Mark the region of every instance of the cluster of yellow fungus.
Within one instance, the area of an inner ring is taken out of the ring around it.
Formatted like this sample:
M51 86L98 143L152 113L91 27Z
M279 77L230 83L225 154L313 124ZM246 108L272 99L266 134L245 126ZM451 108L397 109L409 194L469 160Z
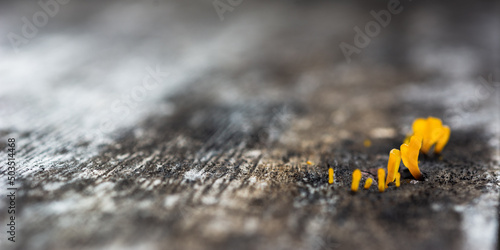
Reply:
M422 142L421 137L415 135L410 138L409 142L405 143L400 146L400 150L396 149L392 149L390 152L389 157L387 168L387 177L384 185L384 181L385 171L381 167L378 171L378 184L380 192L384 192L386 188L388 188L389 183L395 182L396 187L400 187L400 179L399 166L402 159L404 165L408 168L413 177L418 180L422 180L423 178L422 174L418 166L418 157Z
M449 139L450 135L450 128L447 126L442 124L442 122L440 119L433 117L428 117L427 119L423 118L418 118L414 121L412 125L413 135L418 136L422 138L422 146L420 150L424 153L428 154L432 146L435 145L434 149L434 153L440 154L447 143Z
M362 176L361 171L358 169L357 169L353 172L352 176L352 180L351 191L356 192L358 191L359 186ZM373 182L373 179L371 178L367 178L366 180L363 188L366 190L367 189L369 189ZM380 177L379 175L379 179L380 181ZM385 171L384 174L385 176ZM380 175L380 172L379 173Z
M409 170L412 176L418 180L422 180L423 176L418 165L418 157L420 151L426 154L430 151L431 147L434 146L434 153L440 154L450 138L450 128L442 123L440 119L433 117L426 118L417 118L412 124L413 134L405 139L404 143L400 146L400 150L396 149L392 149L389 154L389 158L387 168L387 177L384 169L379 168L377 173L378 179L378 186L379 192L384 192L386 188L388 188L389 183L394 182L396 187L400 187L401 174L399 172L399 168L401 161ZM357 192L361 178L361 171L357 168L353 173L351 191ZM372 178L368 178L365 182L364 189L369 189L373 181Z

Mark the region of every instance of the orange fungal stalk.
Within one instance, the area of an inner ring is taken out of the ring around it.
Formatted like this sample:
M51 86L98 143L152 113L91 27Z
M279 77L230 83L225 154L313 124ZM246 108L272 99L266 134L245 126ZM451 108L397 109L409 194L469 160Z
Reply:
M357 192L361 178L361 171L358 169L354 170L354 171L352 175L352 180L351 191L356 192Z
M379 192L384 192L385 190L385 185L384 181L385 177L385 170L383 168L379 168L378 171L378 186Z
M334 182L334 172L333 168L329 168L328 174L329 172L329 178L328 182L329 184L333 184Z
M387 188L389 183L393 182L396 178L396 174L399 170L400 163L401 161L401 157L400 150L396 149L391 149L387 169L387 178L385 184L385 188Z
M415 135L410 138L410 142L407 144L402 144L400 148L401 152L401 157L405 166L408 168L413 177L419 180L423 179L422 178L422 175L419 169L418 164L418 159L419 151L421 147L422 139L420 136Z
M364 188L365 190L370 188L370 187L372 184L373 180L372 178L368 178L365 182Z

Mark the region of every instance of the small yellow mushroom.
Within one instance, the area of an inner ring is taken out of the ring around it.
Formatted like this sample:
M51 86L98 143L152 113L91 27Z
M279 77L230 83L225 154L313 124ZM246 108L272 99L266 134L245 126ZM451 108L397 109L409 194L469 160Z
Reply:
M387 188L389 183L393 182L396 178L396 174L399 170L400 163L401 161L401 157L400 150L396 149L391 149L387 169L387 177L385 185L385 188Z
M365 182L364 188L365 190L369 189L372 184L373 180L372 178L368 178Z
M365 148L366 146L367 148L371 146L372 142L368 139L366 139L366 141L365 139L363 143Z
M385 185L384 181L385 177L385 170L383 168L379 168L378 171L378 186L379 192L384 192L385 190Z
M414 121L412 125L413 135L420 136L422 139L422 144L421 151L427 154L432 146L436 144L434 152L436 153L440 153L446 144L449 138L450 130L448 126L443 126L442 122L439 118L431 117L426 118L428 119L419 118ZM404 144L407 144L406 139Z
M328 170L329 175L329 179L328 183L331 184L335 183L334 182L334 172L333 168L329 168L329 172Z
M313 165L313 162L309 161L306 161L306 164L309 165Z
M355 169L352 175L352 180L351 191L356 192L357 192L361 178L361 171L359 169Z
M419 180L423 179L422 178L422 175L419 169L418 164L418 159L419 151L421 147L422 139L421 137L415 135L410 138L410 140L409 144L402 144L400 148L401 156L403 163L409 170L413 177Z
M449 139L450 135L451 132L449 127L447 126L443 126L443 133L439 139L438 140L434 149L434 153L439 154L441 153L444 147L447 143Z
M443 127L441 120L437 118L433 117L428 117L427 119L427 123L425 127L422 145L421 149L422 151L423 152L427 154L431 147L433 145L438 141L441 136L443 132L442 126Z
M413 134L419 136L424 137L424 132L426 128L427 124L427 119L422 118L418 118L413 122L412 126ZM408 138L409 140L409 137Z
M395 184L396 182L396 187L400 187L400 178L401 176L399 172L397 173L396 174L396 179Z

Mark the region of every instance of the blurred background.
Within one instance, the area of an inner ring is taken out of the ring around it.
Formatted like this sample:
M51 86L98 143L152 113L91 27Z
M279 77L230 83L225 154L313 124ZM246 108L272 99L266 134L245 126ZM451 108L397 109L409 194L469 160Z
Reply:
M78 124L79 129L69 134L62 132L53 137L68 143L84 140L95 146L109 141L111 134L120 128L127 128L151 113L168 113L174 109L174 102L157 103L184 91L214 90L218 92L209 97L219 102L246 102L245 98L281 101L288 99L306 99L321 85L339 85L362 88L371 84L365 69L381 75L398 75L390 78L394 84L387 88L394 98L421 99L423 106L437 100L447 107L446 118L455 119L458 126L472 122L467 116L475 114L484 103L495 99L483 93L481 77L490 82L498 82L499 40L498 2L494 1L471 3L467 1L435 3L431 1L374 2L328 1L200 1L66 1L21 2L3 1L0 10L2 38L0 45L1 97L1 128L15 127L24 130ZM420 82L426 82L425 93L413 92ZM155 79L149 84L145 82L153 70ZM383 25L372 12L387 22ZM401 89L403 83L410 84L409 89ZM51 128L50 133L58 133L57 128Z
M174 103L164 102L158 107L158 99L167 99L183 91L197 91L217 85L215 100L246 103L241 97L280 101L290 98L301 99L320 85L350 85L361 88L370 84L370 77L362 72L368 70L381 75L393 75L394 85L387 89L396 98L402 95L407 99L423 99L423 106L437 99L451 109L446 115L461 125L471 121L457 116L473 115L484 102L494 98L475 90L482 88L480 77L492 83L498 78L499 44L498 5L496 1L467 2L397 1L334 1L217 1L68 1L19 2L3 1L0 10L2 38L0 42L2 98L2 128L13 127L31 129L52 125L65 126L68 120L77 120L82 132L56 136L90 137L91 144L104 142L114 130L130 126L150 113L171 113ZM428 83L424 94L416 92L410 86L419 86L420 81ZM155 71L151 84L144 82ZM409 83L410 89L401 90L401 85ZM472 108L467 106L469 101L474 102ZM462 112L467 109L476 109L472 112Z
M172 198L155 196L146 189L136 196L107 197L97 188L103 179L115 184L122 178L131 180L127 187L134 188L134 180L153 176L149 171L127 176L128 167L164 165L163 171L180 171L180 186L187 184L186 198L199 191L190 181L212 180L199 172L190 172L189 164L176 170L175 166L185 161L202 162L227 158L230 165L243 155L253 159L260 155L256 164L266 162L282 164L289 158L325 162L324 154L344 152L367 139L373 140L374 147L362 154L383 155L410 130L411 123L417 116L438 116L456 132L464 146L452 152L464 155L468 148L481 157L499 159L500 1L306 1L204 0L170 1L161 0L89 1L40 0L42 1L0 1L0 131L1 138L16 137L21 146L18 172L24 205L20 223L21 243L3 246L21 249L65 249L76 246L94 248L113 247L124 250L128 238L137 239L130 249L148 249L170 244L175 248L212 249L239 247L238 239L249 248L270 249L308 249L367 248L363 243L350 245L340 238L333 243L302 238L313 230L299 231L300 223L287 226L298 229L290 232L251 222L243 229L244 241L230 233L234 228L225 224L204 228L188 226L171 231L177 224L151 211L171 212ZM497 239L497 203L487 203L484 216L457 220L456 228L476 228L471 231L443 232L443 242L428 235L426 249L474 249L494 249ZM134 204L148 195L162 200L162 208ZM97 216L93 222L71 221L89 213L111 216L110 222ZM116 179L101 176L109 166L120 166ZM69 227L87 229L81 238L70 233L57 236ZM166 226L146 231L148 219L164 222ZM179 241L194 233L202 234L200 239L191 244ZM384 248L383 235L373 240L359 236L379 248ZM68 194L69 190L81 194L87 185L91 188L85 199ZM203 204L218 207L223 203L223 198ZM264 227L272 237L255 236ZM115 234L125 219L129 227ZM175 188L164 191L186 197ZM295 210L282 219L288 221L296 215ZM236 213L235 221L248 215ZM131 215L138 216L137 221L127 221ZM6 199L1 199L0 207L6 206ZM149 232L162 232L164 238Z

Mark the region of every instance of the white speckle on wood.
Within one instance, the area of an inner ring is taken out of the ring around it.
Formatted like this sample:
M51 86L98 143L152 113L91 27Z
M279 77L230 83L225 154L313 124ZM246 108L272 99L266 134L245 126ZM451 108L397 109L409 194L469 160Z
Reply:
M195 181L200 179L204 177L205 175L203 171L202 170L198 170L194 168L184 173L184 179L191 181Z

